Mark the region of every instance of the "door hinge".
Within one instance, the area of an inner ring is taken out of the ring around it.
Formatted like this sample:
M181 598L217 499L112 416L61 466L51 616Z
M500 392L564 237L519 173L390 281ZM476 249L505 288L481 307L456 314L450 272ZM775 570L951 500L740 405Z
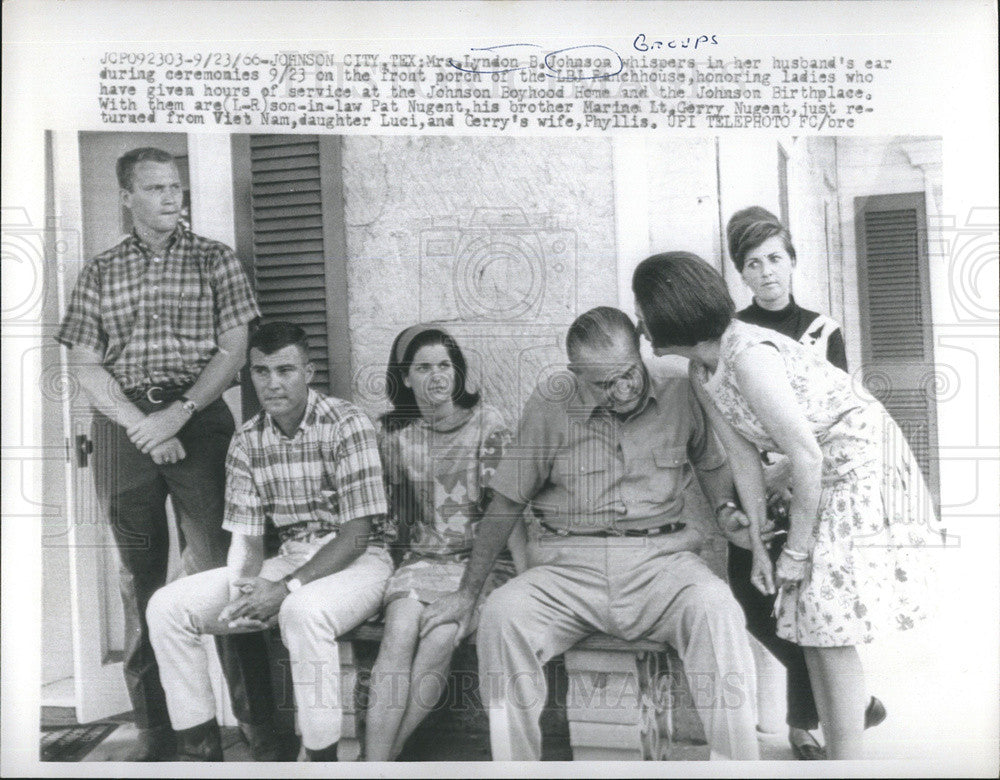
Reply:
M93 451L93 441L85 434L78 434L75 438L75 448L77 464L79 468L85 468L88 466L89 456Z

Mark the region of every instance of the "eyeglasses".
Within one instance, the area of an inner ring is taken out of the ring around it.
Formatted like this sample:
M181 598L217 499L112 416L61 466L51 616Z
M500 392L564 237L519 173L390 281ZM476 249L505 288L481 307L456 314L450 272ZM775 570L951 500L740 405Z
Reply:
M605 380L599 383L603 390L608 391L612 389L620 382L627 382L631 383L633 380L637 379L642 367L639 363L634 363L622 372L611 376Z

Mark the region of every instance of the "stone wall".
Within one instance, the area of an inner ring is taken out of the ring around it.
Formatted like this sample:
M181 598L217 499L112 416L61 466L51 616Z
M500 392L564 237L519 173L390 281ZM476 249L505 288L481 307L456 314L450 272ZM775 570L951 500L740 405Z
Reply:
M349 269L350 318L355 401L373 415L384 409L384 373L391 341L400 330L418 321L445 320L465 351L473 379L482 386L487 402L497 405L513 422L539 376L565 363L562 346L567 325L580 313L594 306L617 302L613 188L610 141L603 139L564 140L440 137L356 137L345 139L343 156Z

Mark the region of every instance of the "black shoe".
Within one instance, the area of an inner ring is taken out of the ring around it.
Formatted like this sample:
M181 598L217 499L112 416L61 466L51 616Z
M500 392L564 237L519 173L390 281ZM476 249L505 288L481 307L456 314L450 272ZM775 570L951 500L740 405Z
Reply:
M299 751L299 744L298 739L294 733L284 733L277 731L273 724L255 724L240 722L239 727L242 738L250 749L254 761L265 762L282 762L295 761Z
M882 723L887 718L887 712L885 707L881 701L873 695L864 713L864 729L872 728Z
M214 718L191 728L176 731L177 741L177 758L181 761L223 761L223 752L221 742L221 733L217 722Z
M306 748L306 753L308 761L313 762L334 762L338 761L337 752L338 743L334 742L328 747L316 750Z
M139 729L135 741L110 754L107 761L140 762L170 761L175 759L176 753L176 740L173 730L168 726L160 726L155 728Z
M820 745L812 735L807 733L810 741L800 743L790 742L793 753L798 760L826 760L827 755L824 747Z

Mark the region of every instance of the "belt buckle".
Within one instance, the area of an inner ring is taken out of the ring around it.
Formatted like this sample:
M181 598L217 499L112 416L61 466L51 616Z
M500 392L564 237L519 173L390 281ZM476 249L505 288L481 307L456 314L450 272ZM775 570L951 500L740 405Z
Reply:
M163 403L162 394L163 388L155 385L148 387L145 392L145 396L150 403L157 404ZM154 397L154 390L159 397Z

